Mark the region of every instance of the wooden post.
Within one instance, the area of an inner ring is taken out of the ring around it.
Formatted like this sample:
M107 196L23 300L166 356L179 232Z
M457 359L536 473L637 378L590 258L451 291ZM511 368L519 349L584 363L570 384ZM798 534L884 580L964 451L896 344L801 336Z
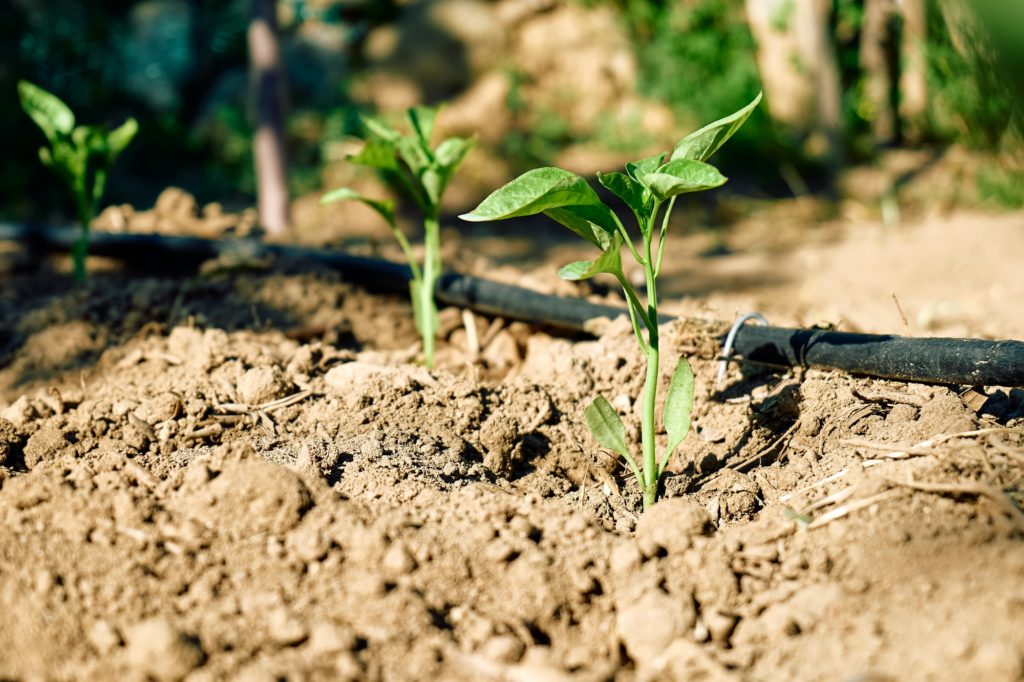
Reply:
M254 102L255 133L253 146L257 187L257 207L260 225L271 235L281 235L289 230L289 199L287 186L284 135L283 79L277 25L275 0L252 0L251 17L248 33L248 42L250 54L250 79Z

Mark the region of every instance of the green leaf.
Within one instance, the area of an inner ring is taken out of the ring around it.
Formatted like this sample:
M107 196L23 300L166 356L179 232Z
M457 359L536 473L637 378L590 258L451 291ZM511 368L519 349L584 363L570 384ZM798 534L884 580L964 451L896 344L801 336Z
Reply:
M606 273L616 275L622 272L621 255L622 237L616 233L610 246L596 259L592 261L579 261L566 265L559 270L558 276L564 280L575 281L587 279L601 273Z
M379 118L366 116L361 116L362 122L364 126L371 135L388 142L395 142L403 135Z
M59 98L43 89L27 81L21 80L18 84L18 92L23 110L30 116L51 143L55 142L60 135L70 135L75 126L75 117L70 108Z
M672 375L664 406L663 421L668 437L668 444L658 468L659 474L676 448L685 438L689 432L691 425L691 415L694 398L694 375L691 367L686 357L681 357L678 362Z
M733 114L714 122L687 136L677 144L671 156L671 160L682 159L689 159L699 161L705 161L727 141L743 124L762 99L762 93L759 92L752 102Z
M446 139L438 146L434 152L435 159L441 166L454 172L462 162L469 151L473 148L477 141L475 136L471 138L450 138Z
M348 160L353 163L382 170L397 171L398 167L395 147L393 143L377 138L371 138L357 154L350 156Z
M598 173L597 176L600 183L624 202L632 210L638 221L643 222L643 217L650 213L651 209L650 203L645 196L645 187L639 182L628 175L621 172L616 171L608 173Z
M434 127L434 123L440 108L433 107L417 106L407 110L407 119L421 142L425 145L429 145L429 141Z
M327 193L321 197L320 203L325 204L338 201L351 200L358 201L368 206L373 209L387 221L389 225L393 227L396 226L394 212L394 202L390 200L375 200L364 196L349 188L340 188Z
M394 142L399 155L416 177L420 177L425 170L433 163L433 158L428 146L417 137L407 136L403 136Z
M116 158L130 143L138 132L138 124L136 119L130 117L120 126L108 134L107 139L109 150L109 159L112 163Z
M704 190L720 186L728 180L714 167L705 163L688 159L677 159L662 166L655 171L642 176L639 180L651 190L652 194L661 201L680 194Z
M601 201L595 192L582 177L568 171L553 167L544 167L529 171L495 191L470 213L459 216L464 220L475 222L504 219L532 215L565 206L601 205Z
M599 445L628 459L631 455L625 441L625 428L618 414L608 401L602 396L598 396L585 408L584 415L586 424Z
M640 181L642 176L655 170L662 165L666 154L663 153L628 163L627 162L626 169L628 174L633 180Z
M556 207L544 211L545 215L560 223L596 246L603 251L608 247L614 237L618 234L614 215L610 209L602 203L595 205L577 205Z

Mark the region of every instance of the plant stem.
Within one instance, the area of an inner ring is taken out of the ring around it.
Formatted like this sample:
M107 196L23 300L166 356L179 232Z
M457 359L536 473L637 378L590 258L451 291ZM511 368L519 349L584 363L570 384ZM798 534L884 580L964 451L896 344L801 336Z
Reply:
M436 331L437 312L434 296L435 285L441 274L439 220L436 212L427 215L424 222L425 232L424 239L425 253L422 271L423 275L418 293L421 316L421 333L425 365L429 368L433 368Z
M647 284L648 314L650 321L648 328L647 369L642 407L641 435L643 459L643 509L647 511L656 501L658 486L658 472L655 442L655 410L659 373L659 337L657 307L656 277L651 256L651 237L649 229L645 237L646 259L644 266Z
M86 264L89 242L90 225L92 218L92 211L88 201L84 196L77 196L77 210L81 229L79 238L73 243L71 251L72 259L72 271L74 280L81 285L87 280Z

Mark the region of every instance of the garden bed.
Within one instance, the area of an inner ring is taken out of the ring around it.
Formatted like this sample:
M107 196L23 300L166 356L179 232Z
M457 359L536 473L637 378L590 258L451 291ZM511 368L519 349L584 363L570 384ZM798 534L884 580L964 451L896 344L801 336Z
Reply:
M714 385L722 312L751 294L691 298L680 311L706 320L664 326L663 354L690 356L697 378L694 429L669 467L664 500L641 516L639 491L616 460L597 449L581 419L584 404L599 391L609 398L635 439L644 369L627 319L605 324L596 340L562 338L525 325L446 309L435 371L414 365L418 339L407 300L369 294L330 272L296 262L207 268L195 278L134 277L102 270L81 290L50 273L9 274L3 282L0 403L0 677L74 679L464 679L468 680L839 679L1020 679L1024 662L1021 478L1024 467L1024 397L1020 390L908 384L813 370L747 373L734 366L722 388ZM709 270L743 269L747 252Z

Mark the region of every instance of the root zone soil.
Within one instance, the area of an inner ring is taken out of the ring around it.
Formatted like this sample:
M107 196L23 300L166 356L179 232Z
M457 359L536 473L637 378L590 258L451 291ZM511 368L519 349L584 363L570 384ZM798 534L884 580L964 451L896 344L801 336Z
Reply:
M608 397L637 437L642 366L627 321L608 324L597 341L559 339L522 325L445 311L438 370L414 366L416 336L405 301L367 295L325 272L279 267L254 271L215 271L187 281L98 275L81 291L36 275L5 278L0 401L0 679L306 680L519 680L1020 679L1024 671L1024 521L1018 506L1024 455L1024 395L1012 389L963 394L959 387L912 385L820 372L745 374L735 367L721 390L714 385L717 324L674 324L665 329L664 355L689 354L698 375L695 429L671 464L663 501L640 517L638 491L619 463L599 450L582 425L581 408L599 391Z

